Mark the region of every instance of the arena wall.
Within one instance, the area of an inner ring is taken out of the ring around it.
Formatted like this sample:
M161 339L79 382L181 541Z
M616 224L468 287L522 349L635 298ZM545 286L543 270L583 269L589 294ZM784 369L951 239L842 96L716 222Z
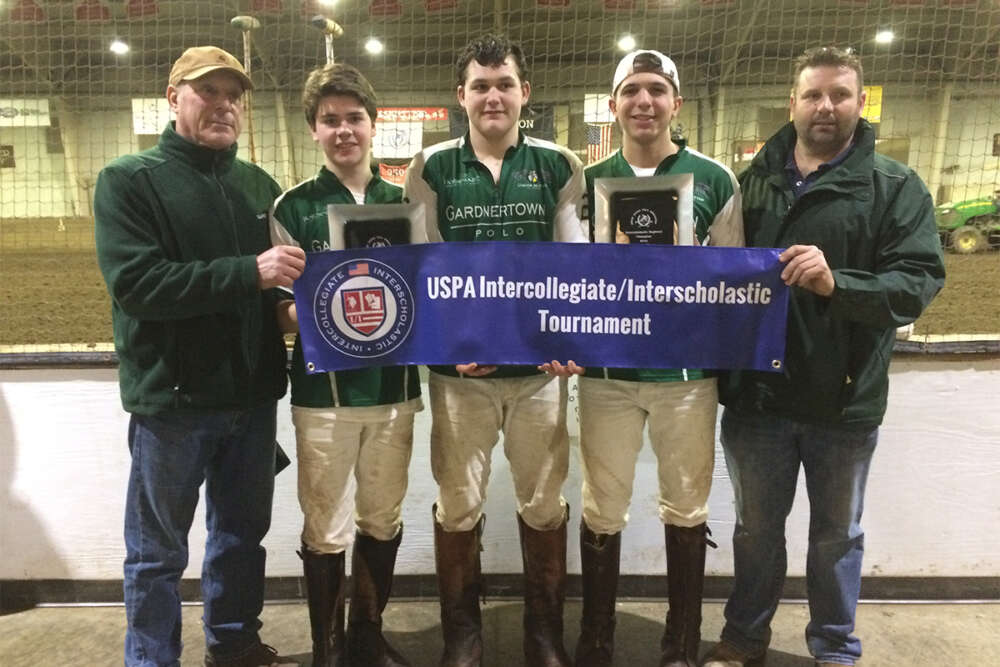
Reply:
M1000 411L987 408L1000 392L1000 358L993 356L897 356L892 363L890 404L870 476L865 514L866 544L865 577L874 578L1000 577L1000 492L997 447L1000 442ZM129 460L125 439L128 417L120 407L115 369L0 370L0 580L120 580L123 556L122 519ZM434 566L430 508L437 490L430 473L428 443L430 410L418 414L409 490L404 505L405 535L396 572L403 575L433 574ZM279 440L293 460L293 466L278 476L272 528L266 540L268 578L300 576L298 549L302 517L297 503L294 442L287 399L279 405ZM647 447L640 456L630 522L622 555L622 573L630 575L662 575L665 569L662 530L655 516L655 462ZM520 556L509 472L500 447L495 451L482 565L490 573L520 572ZM708 552L707 571L710 576L732 575L733 498L721 451L717 446L715 481L710 502L710 524L720 548ZM789 575L804 574L808 505L802 483L788 525ZM580 573L575 531L579 521L580 471L575 437L569 479L563 491L572 509L569 572ZM198 577L204 541L204 516L200 509L190 538L191 558L186 577Z

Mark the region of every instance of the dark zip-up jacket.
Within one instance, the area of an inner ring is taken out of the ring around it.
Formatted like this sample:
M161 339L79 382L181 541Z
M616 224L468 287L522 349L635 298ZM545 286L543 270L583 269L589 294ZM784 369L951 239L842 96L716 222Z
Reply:
M266 214L281 188L262 169L236 158L236 144L222 152L195 145L176 133L172 122L164 131L156 148L115 159L100 172L93 202L98 261L112 299L112 315L122 401L127 412L153 414L174 409L247 409L281 397L285 392L286 351L274 316L275 293L258 290L256 256L270 247Z
M873 128L860 119L852 149L843 162L823 173L809 190L796 201L783 168L797 138L791 122L769 140L740 178L747 246L784 248L796 244L816 245L822 250L835 278L833 295L825 298L798 287L792 288L789 307L785 367L781 373L733 372L720 381L720 401L739 412L776 414L808 422L868 428L881 423L886 407L889 365L896 328L915 320L944 284L945 271L929 193L913 170L876 152Z

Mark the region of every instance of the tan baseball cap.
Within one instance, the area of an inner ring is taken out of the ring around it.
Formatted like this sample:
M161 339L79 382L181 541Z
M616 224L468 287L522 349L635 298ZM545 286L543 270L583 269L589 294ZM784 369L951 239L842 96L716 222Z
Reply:
M239 78L245 90L254 88L252 82L246 73L241 63L232 55L223 49L213 46L189 47L173 64L168 81L171 86L177 86L181 81L198 79L212 71L223 69L230 71Z
M643 54L648 54L659 63L659 68L651 71L660 74L670 82L674 87L676 94L681 94L676 64L667 56L657 50L636 50L623 57L617 67L613 78L612 97L616 93L617 89L625 79L635 73L634 62L636 57Z

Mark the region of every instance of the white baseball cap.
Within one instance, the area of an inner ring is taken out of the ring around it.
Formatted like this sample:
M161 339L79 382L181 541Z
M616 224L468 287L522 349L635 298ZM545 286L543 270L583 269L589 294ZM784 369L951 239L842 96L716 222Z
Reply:
M657 50L636 50L624 56L618 64L613 78L612 97L616 93L617 89L626 78L635 73L634 66L634 60L638 55L648 54L659 62L659 68L650 71L661 74L665 78L674 86L675 91L679 96L680 92L679 79L675 63L667 56Z

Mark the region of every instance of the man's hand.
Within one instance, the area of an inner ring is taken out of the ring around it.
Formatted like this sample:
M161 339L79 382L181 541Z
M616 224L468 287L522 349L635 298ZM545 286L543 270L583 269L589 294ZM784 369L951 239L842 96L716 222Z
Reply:
M258 287L263 290L278 287L291 287L294 281L300 276L305 265L305 253L301 248L285 245L278 245L257 256Z
M779 261L787 263L780 276L787 286L799 286L819 295L828 297L833 293L835 286L834 278L822 251L817 246L809 245L793 245L783 251L779 256Z
M557 377L569 377L573 375L581 375L585 373L585 367L577 366L573 360L569 360L565 366L553 359L551 362L544 363L538 366L538 370Z
M276 313L279 329L283 333L299 333L296 305L293 300L287 299L279 301L276 307Z
M481 366L473 361L472 363L458 364L455 367L456 371L461 374L473 377L480 377L488 375L496 371L497 366L493 365Z

